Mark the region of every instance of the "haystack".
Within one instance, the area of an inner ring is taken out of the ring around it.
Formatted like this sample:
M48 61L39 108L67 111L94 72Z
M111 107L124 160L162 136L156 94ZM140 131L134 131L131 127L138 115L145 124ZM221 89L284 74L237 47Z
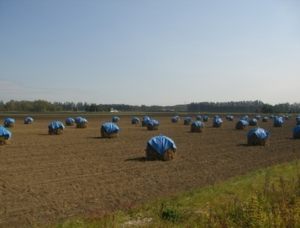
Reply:
M213 127L218 128L222 126L223 121L219 116L215 116L213 120Z
M284 119L281 117L275 117L274 119L273 126L276 127L282 127L284 122Z
M260 128L254 128L249 131L247 135L247 141L248 145L258 145L265 146L269 137L269 132L264 129Z
M62 122L55 120L57 121L52 121L48 126L48 133L51 135L58 135L62 134L65 127Z
M252 126L257 126L257 122L258 122L256 118L252 118L251 120L250 118L249 125Z
M246 128L249 124L246 120L241 119L236 123L236 127L234 127L238 130L242 130Z
M299 125L300 125L300 116L297 116L296 119L296 124Z
M203 120L203 117L201 115L197 115L196 118L196 120L201 121Z
M68 126L73 126L75 124L75 120L72 118L70 117L65 120L65 124Z
M4 127L2 126L0 126L0 145L4 145L9 143L8 142L10 139L12 135L12 133Z
M24 118L24 124L31 124L35 121L34 120L33 118L28 116L29 117Z
M194 121L191 125L191 132L202 132L204 128L204 123L200 121Z
M203 118L203 122L207 122L209 118L207 115L205 115L201 118Z
M79 117L75 118L76 127L79 128L86 128L88 124L88 123L87 119L86 119L82 117Z
M300 139L300 125L297 125L293 130L293 138L296 139Z
M142 127L148 126L147 125L148 121L149 121L152 119L148 116L144 116L142 122Z
M113 124L114 123L118 123L120 121L120 117L116 116L113 116L112 119Z
M117 137L120 129L119 128L115 123L111 122L107 122L103 124L102 124L101 128L100 132L101 130L101 137L104 138L110 138Z
M9 128L10 128L14 127L15 123L15 119L11 118L5 118L4 121L4 127Z
M137 125L140 123L140 119L137 117L133 117L131 121L132 124Z
M152 119L148 121L147 124L147 129L150 130L158 130L159 125L159 121L155 120L156 119Z
M173 140L168 137L161 135L160 135L152 138L148 141L146 151L146 159L149 160L159 160L168 161L174 159L176 150L176 146Z
M227 115L226 118L228 121L233 121L234 120L234 116L232 115Z
M177 123L180 119L180 117L178 116L173 116L171 119L172 124L173 123Z
M184 125L190 125L192 121L192 118L190 117L185 117L184 120Z

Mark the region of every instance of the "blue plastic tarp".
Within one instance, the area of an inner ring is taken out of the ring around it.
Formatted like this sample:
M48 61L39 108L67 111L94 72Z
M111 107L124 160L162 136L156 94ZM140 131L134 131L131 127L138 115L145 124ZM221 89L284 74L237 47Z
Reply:
M25 123L31 123L35 120L31 117L27 117L24 119Z
M133 117L131 121L133 122L131 123L139 123L140 121L141 120L137 117Z
M113 116L112 119L113 122L118 122L120 119L121 118L117 116Z
M195 121L192 123L192 127L193 126L197 128L203 128L204 127L204 123L200 121Z
M258 124L257 123L257 119L255 118L251 119L249 122L249 124L254 125Z
M114 133L118 133L120 129L115 123L109 122L105 122L107 123L102 124L101 128L107 133L110 134Z
M300 138L300 125L296 126L293 130L293 134L294 138Z
M76 124L87 123L88 122L87 119L86 119L82 117L77 117L76 116L75 121Z
M248 138L254 136L252 135L256 135L258 139L267 139L269 137L270 133L264 129L262 128L254 128L250 130L247 135Z
M197 120L201 121L202 120L202 116L201 115L197 115L196 117L196 121Z
M15 123L15 119L11 118L5 118L4 120L4 124L14 124Z
M10 139L12 137L12 133L4 127L2 126L0 126L0 137L2 137L6 139Z
M57 121L52 121L48 126L49 129L54 129L52 130L59 129L64 129L65 128L64 124L60 121L59 121L55 120Z
M249 122L244 119L240 119L238 122L244 126L248 126L249 124Z
M206 115L203 116L203 121L208 121L209 117Z
M154 150L161 155L163 155L167 150L172 149L176 150L176 146L174 142L171 138L161 135L157 136L156 136L150 139L147 144L149 146Z
M283 125L284 121L283 117L275 117L274 120L274 125L279 126Z
M223 121L220 117L216 116L215 116L213 120L214 125L215 124L219 124L223 123Z
M70 118L67 118L65 122L68 124L72 124L76 122L75 121L73 118L69 117Z
M156 119L152 119L148 121L147 124L149 126L159 126L159 121L155 120Z

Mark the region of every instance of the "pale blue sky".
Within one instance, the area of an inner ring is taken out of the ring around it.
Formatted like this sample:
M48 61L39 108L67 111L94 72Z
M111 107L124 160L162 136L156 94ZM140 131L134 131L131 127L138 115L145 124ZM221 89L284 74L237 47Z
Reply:
M180 104L198 101L222 101L253 100L257 99L274 104L282 102L300 102L299 84L300 80L300 1L294 0L214 0L210 1L192 0L111 0L104 1L96 0L0 0L0 100L21 99L31 100L42 99L53 101L83 101L101 103L152 104L167 105Z

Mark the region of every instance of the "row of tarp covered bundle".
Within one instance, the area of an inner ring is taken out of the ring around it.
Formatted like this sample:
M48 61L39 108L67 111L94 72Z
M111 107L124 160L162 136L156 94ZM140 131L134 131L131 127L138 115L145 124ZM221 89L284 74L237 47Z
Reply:
M145 125L146 127L149 120L150 122L151 118L148 116L144 116L142 120L142 124L143 128Z

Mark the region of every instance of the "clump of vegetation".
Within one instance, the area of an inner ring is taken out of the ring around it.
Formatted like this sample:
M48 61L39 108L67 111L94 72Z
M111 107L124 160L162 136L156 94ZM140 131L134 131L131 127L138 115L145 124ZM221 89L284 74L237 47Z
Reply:
M297 178L285 179L281 177L271 181L269 176L266 176L265 182L263 188L251 193L247 198L243 199L234 196L233 200L219 205L212 205L207 215L204 219L207 226L222 227L300 227L300 177L298 174Z

